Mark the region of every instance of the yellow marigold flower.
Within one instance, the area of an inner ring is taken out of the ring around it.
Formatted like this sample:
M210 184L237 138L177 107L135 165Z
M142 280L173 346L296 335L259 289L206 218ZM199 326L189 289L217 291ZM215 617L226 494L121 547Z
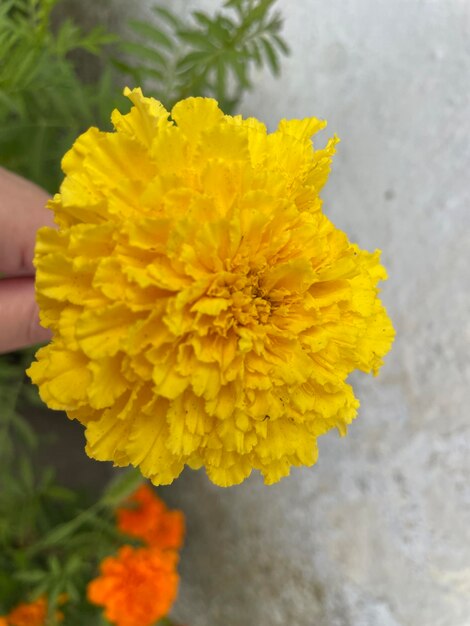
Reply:
M178 510L168 510L165 504L148 485L143 484L134 492L125 505L116 510L117 524L120 531L129 535L139 538L150 546L159 548L163 550L181 548L184 536L184 517L182 512Z
M176 597L178 584L178 576L175 570L178 558L176 552L147 548L136 549L129 546L123 546L116 557L108 557L101 563L101 575L88 584L88 598L90 602L105 607L105 616L110 622L119 626L150 626L168 613Z
M376 373L393 339L393 327L378 297L377 281L387 278L378 254L360 250L322 214L319 193L327 179L337 139L331 139L323 150L315 150L310 137L326 125L317 119L282 121L275 133L268 134L264 125L254 119L225 116L212 99L190 98L177 103L169 115L160 103L136 90L125 92L135 105L127 116L114 110L112 119L116 132L107 133L91 127L62 159L66 179L50 204L59 229L40 229L36 248L37 294L43 324L54 331L53 343L40 350L29 372L49 407L63 410L86 425L87 453L96 459L137 466L156 484L171 483L187 463L192 469L204 466L211 480L222 487L242 482L256 467L270 484L288 474L291 465L313 465L317 457L317 437L335 426L343 434L357 412L358 402L345 379L355 369Z

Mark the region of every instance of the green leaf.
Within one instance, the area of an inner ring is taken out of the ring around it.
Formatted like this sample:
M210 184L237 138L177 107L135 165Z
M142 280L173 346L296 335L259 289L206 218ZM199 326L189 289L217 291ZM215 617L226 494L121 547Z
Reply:
M207 28L207 37L212 37L219 45L219 47L226 48L232 45L232 41L236 30L236 25L230 20L219 15L219 19L210 22Z
M74 574L82 569L84 564L83 560L79 554L72 553L68 558L63 568L64 574L66 574L70 577L73 577Z
M105 129L109 124L109 119L111 111L117 106L120 99L117 94L112 70L110 65L107 65L100 77L97 87L96 97L99 121L99 127Z
M64 591L67 595L67 598L71 603L78 604L81 598L80 592L77 588L73 580L67 580L64 587Z
M81 38L77 44L77 48L81 48L92 54L97 55L101 54L104 47L119 42L120 38L114 34L107 32L102 26L98 26L89 33Z
M216 81L217 79L216 87L217 99L220 100L225 97L226 89L227 72L225 64L221 58L219 58L216 70Z
M209 57L207 52L190 52L177 62L177 69L183 71L196 66L200 69L200 64L206 64Z
M50 466L47 466L42 473L40 479L40 489L45 490L52 485L55 478L56 473L54 468Z
M263 66L262 56L257 41L254 40L245 46L248 53L253 60L257 68L259 69Z
M213 23L213 21L205 14L199 11L193 11L192 16L201 26L206 27L211 27Z
M158 6L156 6L151 9L169 25L174 29L179 29L182 23L177 17L174 13L169 10Z
M30 584L36 584L41 581L47 576L47 572L42 570L36 569L32 569L34 570L30 570L15 572L14 577L18 581Z
M55 555L51 555L48 559L48 564L50 572L54 575L57 575L61 573L61 567L60 562L57 556Z
M4 19L8 14L11 10L14 4L14 0L3 0L2 5L1 7L0 5L0 20Z
M7 109L7 114L11 114L15 115L16 112L16 117L21 119L25 119L27 115L24 103L21 99L14 100L1 90L0 92L0 106L3 104Z
M165 56L153 48L147 47L146 45L132 42L121 42L121 47L124 51L141 59L148 61L157 65L162 68L165 68L167 63Z
M34 431L29 424L23 417L19 416L14 416L12 423L13 428L16 432L16 433L20 438L21 442L31 449L37 448L38 442L38 438Z
M67 502L75 502L77 497L75 493L70 490L63 487L59 485L51 485L44 491L44 495L48 498L56 501Z
M279 75L280 71L280 66L278 58L276 53L272 45L267 38L262 38L261 43L264 49L265 55L271 70L274 75Z
M177 34L179 38L185 42L190 44L196 48L200 50L207 51L211 51L215 48L208 38L206 34L200 31L183 30L179 30Z
M163 82L165 77L163 73L163 72L160 71L153 68L150 68L146 66L142 66L141 71L144 76L152 78L158 81Z
M125 471L120 474L109 484L102 496L100 502L107 507L114 507L120 503L132 494L144 480L139 470L133 468Z
M45 150L45 143L47 140L47 130L46 125L43 123L38 125L37 130L33 137L31 139L30 147L31 163L32 167L31 168L32 178L35 180L42 180L42 170L45 164L43 161L42 157Z
M288 55L290 54L290 49L289 47L282 37L276 34L272 36L274 37L273 38L279 48L283 54Z
M16 85L20 85L23 82L27 84L33 79L39 65L36 50L28 50L21 56L23 57L17 59L15 75L14 81Z
M166 34L152 25L148 23L135 20L130 20L128 23L135 32L139 34L144 38L156 43L170 50L174 49L174 41Z
M111 61L112 65L123 74L131 76L133 79L135 84L138 85L142 82L141 79L141 74L139 69L117 58L113 58Z
M270 34L271 35L273 35L279 31L282 25L282 20L279 14L276 13L270 20L266 23L265 28Z
M234 73L238 80L239 84L242 89L249 88L251 83L250 82L247 75L247 65L244 61L239 58L239 55L235 54L230 59L232 69Z
M65 19L58 29L55 44L55 48L59 56L64 56L71 50L75 48L80 40L81 30L69 19Z
M27 555L30 557L44 550L58 545L70 536L74 534L82 525L88 522L92 522L97 515L99 510L99 504L81 512L73 519L58 525L52 529L33 545L26 550Z
M20 477L21 477L24 489L28 492L33 493L34 491L34 483L35 485L34 475L30 459L23 456L19 460Z

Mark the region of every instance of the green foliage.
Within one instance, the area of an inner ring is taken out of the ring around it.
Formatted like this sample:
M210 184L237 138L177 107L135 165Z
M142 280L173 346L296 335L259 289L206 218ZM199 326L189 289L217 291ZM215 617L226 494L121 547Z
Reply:
M70 20L63 21L53 32L50 13L59 0L6 0L0 10L0 164L21 174L53 192L57 187L60 179L60 159L79 133L92 124L103 123L102 101L112 108L112 84L105 72L97 85L87 85L81 80L73 63L70 59L70 54L78 50L83 50L90 54L97 54L116 38L97 28L86 34ZM108 119L110 109L105 112Z
M222 109L227 113L233 112L245 91L252 88L251 70L253 65L260 69L266 63L276 76L280 70L280 55L288 53L288 47L280 35L282 21L279 14L270 12L275 0L228 0L223 6L223 10L211 16L199 11L193 11L190 22L184 22L172 12L157 6L153 9L157 19L156 26L140 21L131 21L129 25L138 38L134 41L122 43L122 47L130 59L134 59L138 62L132 65L118 61L117 66L124 72L129 74L136 84L148 84L158 97L168 106L180 99L192 95L211 96L217 99Z

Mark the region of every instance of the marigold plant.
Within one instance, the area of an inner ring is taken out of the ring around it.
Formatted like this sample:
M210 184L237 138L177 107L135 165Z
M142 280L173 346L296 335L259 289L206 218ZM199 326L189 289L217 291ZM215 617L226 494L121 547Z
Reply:
M137 549L130 546L123 546L116 557L108 557L101 563L101 574L88 585L88 597L90 602L104 606L104 612L107 619L117 626L150 626L159 619L166 616L176 597L178 584L178 576L175 569L179 557L175 551L144 548Z
M156 484L171 483L186 464L193 468L204 466L211 480L222 487L243 481L255 467L270 484L288 474L291 466L313 465L317 458L317 437L335 426L342 434L356 415L359 403L346 379L354 369L376 373L393 339L393 327L378 297L377 282L387 277L377 252L370 253L349 242L322 212L319 193L327 179L337 139L330 139L324 149L315 150L310 138L326 125L317 119L282 121L273 134L258 120L224 115L213 99L189 98L174 105L170 116L161 104L136 90L125 92L135 105L126 116L114 110L112 118L116 133L105 133L91 127L63 158L64 179L60 191L49 204L59 228L40 229L36 248L37 294L43 324L53 330L53 342L39 351L29 373L49 407L63 410L86 426L87 453L94 458L137 467Z
M163 501L157 497L154 491L148 485L142 484L128 500L125 505L117 509L117 524L120 531L140 539L150 546L164 550L181 548L184 536L184 514L178 510L168 510Z

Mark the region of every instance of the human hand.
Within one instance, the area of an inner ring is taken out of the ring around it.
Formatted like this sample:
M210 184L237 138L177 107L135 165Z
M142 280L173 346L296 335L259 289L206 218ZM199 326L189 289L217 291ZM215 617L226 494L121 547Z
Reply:
M0 354L50 339L50 332L39 325L38 309L34 293L34 268L32 262L34 254L35 237L37 229L45 225L53 225L52 213L45 208L48 197L47 193L32 183L0 167L0 343Z

